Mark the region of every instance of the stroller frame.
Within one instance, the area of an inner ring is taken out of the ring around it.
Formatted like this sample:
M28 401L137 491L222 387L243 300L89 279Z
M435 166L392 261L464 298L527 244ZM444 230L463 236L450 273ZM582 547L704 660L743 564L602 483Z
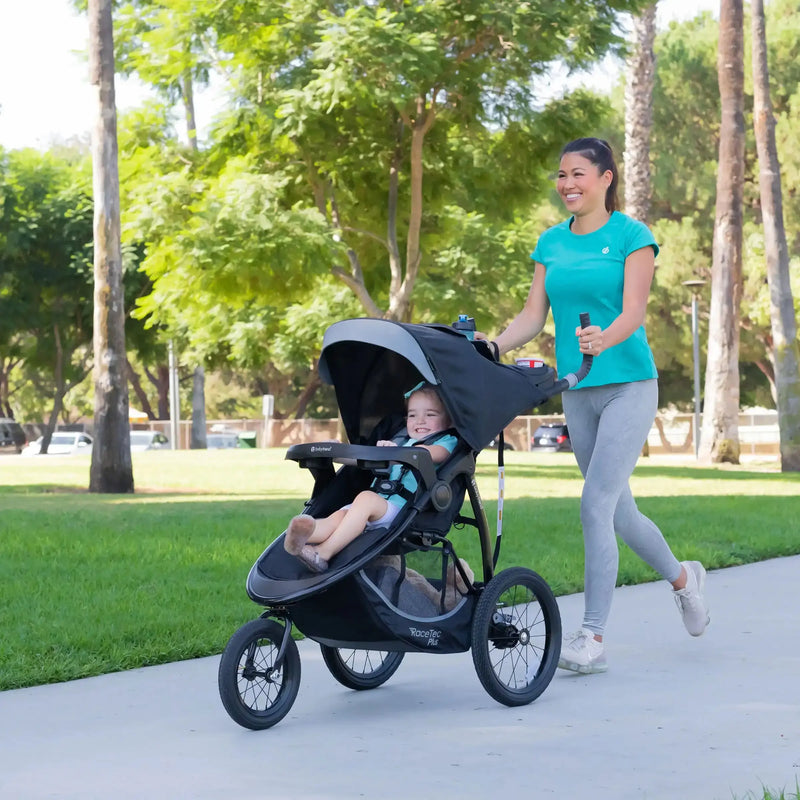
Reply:
M334 557L326 573L312 574L283 548L285 532L269 545L249 571L246 590L253 601L267 608L260 617L242 626L229 640L220 662L218 681L222 703L235 722L250 729L270 728L288 714L299 689L301 667L293 627L320 644L325 665L340 683L355 690L373 689L387 681L398 668L406 652L471 652L476 672L487 693L503 704L513 706L531 703L550 683L560 654L561 624L557 603L545 579L526 567L512 567L495 574L500 548L500 529L493 552L492 536L475 477L476 454L518 414L576 383L587 373L592 361L586 358L577 373L558 382L551 367L528 368L496 364L484 342L471 342L447 326L404 324L366 318L333 324L324 336L319 373L334 386L350 444L323 442L292 445L285 456L310 472L315 484L303 512L319 518L332 512L369 486L375 474L385 474L394 462L408 466L417 477L418 489L390 526L359 537ZM437 387L460 440L450 457L437 468L426 448L373 446L378 439L389 438L401 423L395 396L421 378ZM427 579L441 594L441 604L420 612L421 602L406 582L406 555L416 553L433 553L441 562L441 580ZM480 578L470 580L448 535L453 525L476 528L482 561ZM452 608L445 608L446 573L451 560L464 586ZM488 410L476 411L480 407L468 393L482 387L493 392ZM383 373L391 374L394 392L369 392ZM465 496L473 514L466 517Z

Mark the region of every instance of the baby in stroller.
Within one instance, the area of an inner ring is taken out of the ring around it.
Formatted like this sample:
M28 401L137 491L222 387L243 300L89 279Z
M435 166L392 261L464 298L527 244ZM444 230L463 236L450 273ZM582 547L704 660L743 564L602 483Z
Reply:
M284 550L300 559L312 572L321 573L327 571L329 560L360 535L372 529L388 527L417 489L417 479L409 468L401 464L394 464L387 479L376 478L371 488L360 492L352 502L321 520L305 514L294 517L289 523L284 542ZM423 380L404 395L407 404L406 423L406 434L401 441L378 440L376 445L386 447L408 446L427 448L435 465L445 461L457 444L456 436L448 432L451 422L437 389Z

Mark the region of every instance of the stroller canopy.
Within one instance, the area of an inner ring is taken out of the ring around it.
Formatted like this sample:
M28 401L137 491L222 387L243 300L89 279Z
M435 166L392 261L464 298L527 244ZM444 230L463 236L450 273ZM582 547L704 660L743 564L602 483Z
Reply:
M544 401L555 381L555 373L551 367L531 368L499 364L488 358L488 349L474 344L462 334L445 325L409 324L370 318L343 320L330 326L324 336L319 368L322 379L334 386L338 405L349 441L353 444L374 444L377 425L387 418L402 419L405 413L404 394L422 380L437 386L456 432L475 450L481 450L516 417Z

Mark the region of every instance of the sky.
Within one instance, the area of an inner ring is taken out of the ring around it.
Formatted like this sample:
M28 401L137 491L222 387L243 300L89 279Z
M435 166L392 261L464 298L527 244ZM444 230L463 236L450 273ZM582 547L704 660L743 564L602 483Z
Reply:
M31 147L44 150L57 142L89 133L94 115L93 98L88 81L88 67L85 53L88 36L88 24L85 17L74 11L69 0L0 0L0 145L8 149ZM716 11L720 0L659 0L657 23L662 28L671 20L689 18L704 9ZM118 78L115 85L118 110L123 111L141 104L148 96L147 90L135 81ZM609 61L587 80L596 87L607 86L614 80L618 66ZM199 131L208 125L214 110L214 102L201 94L196 99Z

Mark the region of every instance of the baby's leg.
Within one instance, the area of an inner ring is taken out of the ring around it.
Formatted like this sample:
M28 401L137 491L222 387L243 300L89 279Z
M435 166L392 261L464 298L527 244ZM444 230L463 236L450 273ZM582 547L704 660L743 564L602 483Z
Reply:
M365 529L367 522L379 519L386 513L388 506L387 500L371 491L362 491L355 499L349 509L335 513L343 514L339 522L324 540L316 540L323 542L316 549L320 557L328 561L348 544L357 538ZM332 520L335 515L331 515L324 522ZM308 541L316 544L314 537ZM323 521L317 523L318 530ZM317 536L316 528L313 537Z
M308 544L318 544L327 540L336 529L345 517L348 509L340 509L325 518L316 520L316 524L313 532L307 540Z

